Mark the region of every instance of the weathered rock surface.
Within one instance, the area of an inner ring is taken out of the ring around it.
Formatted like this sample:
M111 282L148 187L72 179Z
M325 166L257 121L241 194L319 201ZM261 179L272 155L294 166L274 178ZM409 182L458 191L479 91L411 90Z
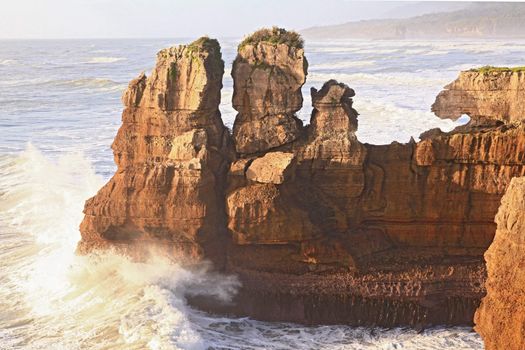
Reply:
M381 145L363 145L356 139L357 113L352 107L353 91L343 84L329 80L320 91L312 90L313 109L311 122L303 136L290 146L280 148L297 154L296 175L278 185L258 185L246 178L240 181L243 172L231 173L227 207L230 230L234 233L234 244L228 252L228 270L240 276L243 283L236 312L270 320L286 319L290 321L379 325L406 324L418 325L439 324L471 324L474 312L484 292L485 273L482 255L494 236L495 228L493 221L501 196L513 177L524 174L525 152L524 125L518 122L498 125L475 122L449 133L434 131L424 134L420 143Z
M190 45L164 49L158 53L156 65L149 79L143 74L131 82L123 97L125 108L122 118L123 123L112 146L118 170L111 180L92 198L87 201L85 208L85 218L81 225L82 238L78 249L84 253L100 247L114 246L138 255L145 255L150 247L160 247L171 254L193 257L206 256L218 262L223 259L221 249L226 234L223 195L225 175L231 153L228 133L222 122L218 108L224 67L218 41L206 38L202 38Z
M525 175L525 128L516 111L497 114L484 100L479 89L476 108L463 109L460 86L439 95L434 108L443 116L457 117L456 113L470 113L473 122L446 134L436 129L423 134L419 143L380 145L361 144L356 137L358 113L352 108L354 90L331 79L319 90L311 89L313 108L310 125L302 127L294 115L302 103L301 89L306 75L306 61L301 47L288 43L289 33L279 31L275 37L272 31L242 44L234 66L234 105L238 112L232 138L223 126L218 109L223 67L217 43L204 39L188 46L160 51L152 77L138 76L124 95L123 123L113 145L118 171L106 186L86 204L80 252L113 246L139 251L148 245L161 246L171 254L214 260L217 270L238 275L243 285L232 305L224 306L194 297L191 302L210 310L248 315L262 319L314 323L342 323L390 326L399 325L469 324L484 292L485 269L482 256L494 237L495 227L493 220L503 194L513 177ZM470 82L462 75L465 90L480 78L473 75ZM486 92L489 97L500 86ZM509 105L516 103L507 95ZM493 78L502 83L506 78Z
M474 119L490 119L507 122L518 121L525 119L525 71L517 70L492 68L488 67L475 70L461 72L458 78L446 87L438 96L432 108L438 117L456 119L465 113Z
M300 136L303 123L294 115L302 106L303 100L300 87L305 83L307 64L302 44L293 46L286 43L278 43L280 38L287 34L286 31L274 28L274 32L269 33L271 39L277 43L262 39L253 41L245 40L245 44L239 46L238 54L233 64L232 73L234 84L233 106L238 112L233 129L233 136L237 152L244 154L250 154L265 151L292 142Z
M269 152L262 157L256 159L251 163L246 172L246 178L251 181L262 183L282 184L286 180L287 180L294 175L294 160L295 156L293 153L275 152Z
M485 254L488 276L486 284L487 294L476 313L475 321L476 325L476 331L482 336L487 350L505 349L510 350L520 350L525 348L525 177L520 177L512 180L503 198L495 220L497 224L497 230L494 240Z

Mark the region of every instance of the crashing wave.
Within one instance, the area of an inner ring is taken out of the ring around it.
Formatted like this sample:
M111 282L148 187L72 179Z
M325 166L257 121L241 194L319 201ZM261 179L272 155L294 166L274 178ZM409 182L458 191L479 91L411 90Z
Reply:
M0 280L5 282L0 289L0 305L10 312L10 317L0 319L0 329L13 329L0 334L7 344L32 344L22 349L56 348L102 348L110 345L114 348L185 349L204 349L206 344L190 320L191 310L186 304L185 295L207 295L226 302L233 295L238 285L236 278L211 273L207 264L185 267L161 258L141 263L131 261L123 256L112 253L80 257L74 254L76 244L80 237L78 227L82 217L82 209L85 199L95 194L103 180L94 173L89 161L79 154L64 156L52 162L30 144L19 156L0 156L0 223L3 228L0 240L2 247Z

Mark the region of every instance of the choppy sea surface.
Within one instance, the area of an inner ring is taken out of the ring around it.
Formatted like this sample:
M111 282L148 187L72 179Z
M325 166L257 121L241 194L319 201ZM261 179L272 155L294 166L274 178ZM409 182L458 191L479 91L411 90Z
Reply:
M148 40L0 41L0 349L353 349L483 349L482 340L469 328L435 328L419 332L403 328L386 329L339 326L308 327L294 324L257 322L248 318L233 319L210 315L192 309L186 304L185 294L208 294L227 300L239 285L234 276L222 276L209 272L209 266L200 266L190 270L160 260L137 264L115 255L79 257L74 254L84 201L95 193L115 170L110 145L120 123L120 97L128 82L142 71L151 71L156 52L162 48L192 39ZM304 89L305 103L299 115L307 124L311 111L309 89L333 78L346 83L356 90L355 107L360 112L358 136L361 141L371 143L406 142L428 129L436 127L449 130L459 123L436 118L429 110L435 95L462 70L481 65L523 65L525 42L369 41L326 41L307 43L305 52L311 66ZM235 113L231 106L232 84L230 69L238 40L224 38L221 42L226 66L221 110L226 124L232 126Z

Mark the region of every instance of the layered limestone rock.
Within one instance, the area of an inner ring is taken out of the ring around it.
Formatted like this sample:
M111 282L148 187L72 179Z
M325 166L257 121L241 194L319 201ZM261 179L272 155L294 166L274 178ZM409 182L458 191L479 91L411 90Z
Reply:
M485 67L462 72L456 80L447 86L438 96L432 108L436 115L445 118L456 119L465 113L474 119L489 119L506 122L519 121L525 118L525 70L521 69L498 68L494 67Z
M525 178L521 177L512 180L503 198L496 218L497 228L494 240L485 254L488 276L486 284L487 294L476 313L475 321L476 325L476 331L482 336L487 350L507 349L512 350L520 350L525 348Z
M291 142L298 138L301 133L302 123L294 114L302 107L301 87L305 83L307 63L304 53L302 41L297 35L278 28L274 28L270 30L263 29L246 38L239 47L237 57L233 63L232 74L234 85L233 106L238 112L233 129L233 135L237 152L241 154L251 154L268 150Z
M268 169L277 168L266 157L273 152L241 159L230 170L227 197L228 225L234 239L228 251L227 270L240 276L243 286L238 296L235 312L265 319L312 323L343 323L390 326L396 324L426 325L433 324L471 324L474 312L484 292L485 271L482 256L494 236L493 219L503 193L513 177L524 175L525 153L524 125L519 122L484 123L492 116L472 115L472 122L449 133L433 130L422 135L419 143L380 145L361 144L354 135L357 128L357 113L352 107L353 89L330 80L319 91L312 89L313 112L311 122L302 135L291 144L278 147L278 151L295 153L295 175L290 175L282 181L259 181L247 173L253 163L262 163Z
M275 152L270 152L261 157L252 161L246 172L246 178L251 181L262 183L266 183L281 184L294 175L294 161L295 157L293 153Z
M87 252L100 247L115 246L142 257L150 247L159 248L170 255L198 258L205 256L219 262L223 258L220 252L225 233L224 201L222 193L229 160L232 153L229 142L229 135L220 118L219 105L224 67L218 42L212 39L202 38L187 46L172 47L158 52L156 64L149 79L143 73L131 82L122 99L125 107L122 117L122 124L112 146L118 168L114 176L95 196L86 202L84 220L81 225L82 240L79 245L80 252Z
M308 142L301 156L301 160L310 160L314 161L316 167L323 167L327 165L344 164L346 165L353 164L361 167L364 157L364 149L359 143L355 134L357 130L357 118L358 114L352 107L353 102L352 98L356 93L347 86L334 80L330 80L323 85L322 89L318 91L314 88L311 89L311 96L314 109L312 113L311 121L308 132Z
M309 240L322 236L324 232L331 231L333 235L342 232L348 227L338 201L349 205L348 198L358 198L364 186L363 163L366 152L355 136L357 125L357 113L352 107L353 91L343 84L332 81L328 81L319 92L312 90L312 100L315 108L312 117L312 126L285 152L268 152L263 156L250 160L245 172L230 171L230 183L227 204L230 231L234 232L234 242L241 244L287 244L292 241L305 243L304 251L294 252L293 260L302 261L313 259L324 260L318 254L330 255L325 251L321 254L320 242L314 244ZM363 180L359 183L352 183L351 192L337 193L333 191L338 183L358 180L359 176ZM343 248L339 248L344 255L349 259ZM245 160L238 160L237 164L242 164Z
M311 96L313 107L312 115L307 134L307 140L302 147L297 150L302 165L300 171L303 177L308 179L338 203L337 207L342 208L347 207L346 212L357 205L356 199L360 197L365 186L364 163L367 151L365 147L358 141L356 135L358 114L352 106L355 92L347 86L334 80L330 80L324 84L321 90L311 89ZM339 190L345 187L345 191Z
M208 310L248 315L262 319L314 323L346 323L356 325L408 325L469 324L484 292L485 269L482 256L495 234L494 218L501 198L513 177L525 175L525 126L519 119L518 103L505 94L506 106L515 106L503 112L490 106L496 93L508 89L505 76L494 76L495 85L465 99L472 86L481 86L479 75L461 76L461 84L439 95L433 108L442 116L456 117L467 112L473 121L446 134L435 129L421 135L421 141L404 144L374 145L361 144L356 136L358 114L353 107L354 90L331 79L320 88L311 90L313 108L310 124L303 128L294 114L302 105L301 87L307 73L301 38L290 32L275 29L257 32L240 45L232 73L234 80L233 105L238 111L231 140L218 112L223 65L217 42L204 38L188 46L160 51L155 69L149 79L143 74L131 82L124 99L123 123L113 145L118 170L108 184L86 204L79 251L86 252L99 248L122 247L139 254L151 245L171 254L214 260L216 269L237 275L243 284L232 304L225 306L192 296L191 302ZM466 102L475 100L475 107L464 108Z

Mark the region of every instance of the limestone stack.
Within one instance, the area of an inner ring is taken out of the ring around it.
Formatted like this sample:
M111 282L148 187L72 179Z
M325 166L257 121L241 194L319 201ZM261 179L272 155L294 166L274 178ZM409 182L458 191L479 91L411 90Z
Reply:
M86 252L103 246L115 246L142 256L152 247L159 248L171 255L195 258L206 257L219 261L223 258L221 245L226 234L223 195L225 175L232 152L229 135L220 118L219 106L224 68L219 44L216 40L203 37L189 45L163 49L157 55L157 61L150 78L142 74L131 82L122 99L125 107L122 117L122 123L112 147L118 169L109 182L92 198L87 201L85 208L85 218L81 225L82 240L79 245L79 251Z
M235 142L237 152L241 154L249 154L266 151L291 142L298 138L301 134L302 122L294 115L302 106L303 101L301 88L305 82L307 70L307 63L304 53L302 40L297 34L278 28L260 30L245 39L238 48L238 53L232 68L232 74L234 85L233 106L238 112L233 129L233 138Z
M229 175L227 198L228 226L234 238L228 253L227 270L239 275L244 284L239 294L236 312L264 319L314 323L320 322L383 325L471 324L474 312L484 292L485 273L482 255L494 236L493 219L503 193L513 177L524 175L525 153L524 126L519 122L492 123L489 117L474 115L472 123L448 133L432 130L422 135L419 143L380 145L360 144L355 135L358 114L352 107L353 90L335 81L328 81L320 90L312 89L313 112L310 124L295 141L259 155L244 156L232 165ZM267 170L273 176L264 176Z

